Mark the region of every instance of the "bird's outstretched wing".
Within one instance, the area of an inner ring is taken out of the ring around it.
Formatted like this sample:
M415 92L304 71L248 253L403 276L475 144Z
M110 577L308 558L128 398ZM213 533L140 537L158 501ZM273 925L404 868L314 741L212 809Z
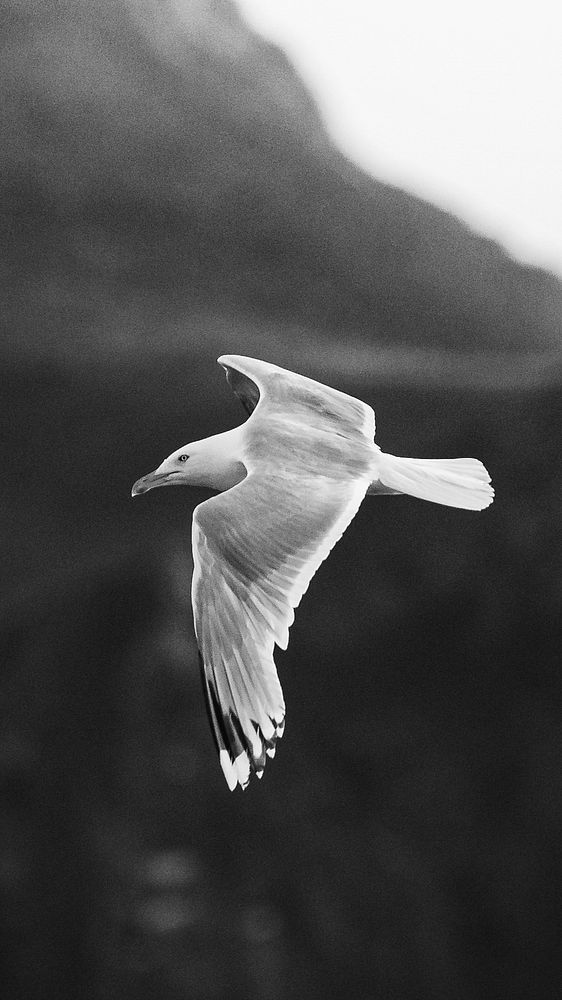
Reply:
M276 740L284 731L285 704L273 657L274 644L286 649L294 612L313 575L358 511L370 481L368 475L353 479L301 474L299 478L275 468L254 469L239 485L198 505L193 516L193 547L194 569L192 595L196 635L201 655L204 692L220 761L229 787L246 786L253 771L261 778L267 756L274 756Z
M344 436L349 434L353 437L362 435L372 442L375 432L375 416L371 407L359 399L309 378L264 361L236 355L224 355L217 360L225 370L228 382L244 406L248 414L252 415L258 406L260 411L267 410L267 416L277 412L303 420L311 428L317 427Z

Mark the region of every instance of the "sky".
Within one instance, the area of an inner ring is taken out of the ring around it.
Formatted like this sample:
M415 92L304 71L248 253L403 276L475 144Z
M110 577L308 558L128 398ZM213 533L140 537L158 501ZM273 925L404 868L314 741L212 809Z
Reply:
M562 15L556 0L455 0L236 0L247 23L284 49L317 101L329 133L348 156L373 175L415 193L460 216L474 228L499 241L515 258L562 273Z

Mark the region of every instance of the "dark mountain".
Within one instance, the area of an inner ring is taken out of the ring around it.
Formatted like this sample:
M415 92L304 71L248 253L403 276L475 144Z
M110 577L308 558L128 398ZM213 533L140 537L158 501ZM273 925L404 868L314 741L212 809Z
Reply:
M245 338L237 328L235 340L256 348L264 323L294 326L315 329L321 336L375 349L400 345L453 350L528 351L559 348L560 285L549 274L516 264L496 244L477 235L448 214L364 174L330 145L315 107L284 56L247 29L230 3L189 2L182 5L96 0L86 3L36 5L32 1L5 6L1 70L8 140L2 143L3 200L10 217L10 237L4 262L10 276L7 346L42 356L57 349L81 357L88 353L195 347L203 317L249 328Z
M2 1000L143 1000L395 997L401 1000L554 997L561 800L558 778L560 680L554 623L558 613L560 286L553 276L519 264L454 218L357 170L332 146L309 96L282 53L249 31L230 2L81 1L39 4L14 0L1 5L2 189L5 329L0 400L2 589L0 928ZM395 497L368 500L314 581L299 610L288 652L277 655L288 707L287 733L261 785L230 797L214 756L202 701L189 603L191 508L208 494L169 489L130 502L130 484L176 446L233 425L245 417L214 361L220 352L249 353L310 374L362 397L376 408L380 445L401 455L478 455L492 472L498 499L480 516Z

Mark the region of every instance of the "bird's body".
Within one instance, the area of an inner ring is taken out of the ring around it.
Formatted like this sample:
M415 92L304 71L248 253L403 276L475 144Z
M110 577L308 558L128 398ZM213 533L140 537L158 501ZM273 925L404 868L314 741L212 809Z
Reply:
M218 359L250 415L244 425L176 450L152 473L135 483L133 495L161 485L198 485L221 491L194 509L192 538L194 566L192 596L196 634L201 656L203 683L211 724L223 771L230 788L245 787L252 772L261 777L267 756L273 756L284 727L285 705L273 658L274 645L286 648L295 609L315 572L352 520L367 493L403 493L465 509L483 509L494 497L484 465L474 459L431 460L403 459L384 454L374 442L375 418L371 407L349 395L265 362L238 356L224 356Z

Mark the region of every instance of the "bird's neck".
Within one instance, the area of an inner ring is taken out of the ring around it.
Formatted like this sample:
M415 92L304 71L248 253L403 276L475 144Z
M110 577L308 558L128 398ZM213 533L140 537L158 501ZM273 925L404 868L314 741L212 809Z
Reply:
M205 440L205 484L211 488L220 491L225 491L242 481L247 476L247 471L240 457L240 428L236 428L213 436Z

